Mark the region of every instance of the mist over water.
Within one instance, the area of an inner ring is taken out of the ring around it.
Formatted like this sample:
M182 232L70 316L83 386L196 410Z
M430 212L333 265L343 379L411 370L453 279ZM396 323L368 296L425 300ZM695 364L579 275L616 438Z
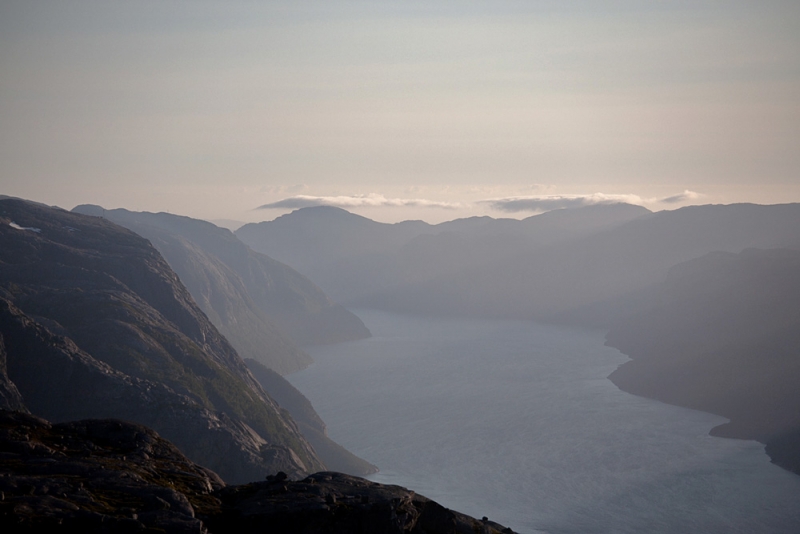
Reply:
M630 395L617 389L606 377L628 357L604 345L604 332L524 322L413 317L361 309L358 313L375 337L360 341L310 349L316 364L287 378L309 398L328 425L330 437L382 469L371 480L406 486L451 508L479 517L485 515L520 532L579 533L800 532L800 478L771 464L760 443L709 437L708 431L726 419Z

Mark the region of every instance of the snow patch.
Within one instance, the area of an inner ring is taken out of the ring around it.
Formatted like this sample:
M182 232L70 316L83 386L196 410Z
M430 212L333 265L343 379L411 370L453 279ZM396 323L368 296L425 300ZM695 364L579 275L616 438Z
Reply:
M41 229L32 227L23 227L13 222L10 222L9 225L13 228L20 230L24 230L31 231L38 233L41 233Z

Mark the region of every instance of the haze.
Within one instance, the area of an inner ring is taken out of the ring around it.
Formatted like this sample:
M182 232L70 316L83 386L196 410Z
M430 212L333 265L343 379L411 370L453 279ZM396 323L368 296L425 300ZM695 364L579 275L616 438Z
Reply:
M800 202L800 99L800 8L796 2L335 2L55 2L3 1L0 5L0 178L4 193L70 208L79 203L178 213L206 219L267 220L302 206L330 204L385 222L414 218L435 222L476 214L522 217L552 208L622 200L660 211L695 203Z

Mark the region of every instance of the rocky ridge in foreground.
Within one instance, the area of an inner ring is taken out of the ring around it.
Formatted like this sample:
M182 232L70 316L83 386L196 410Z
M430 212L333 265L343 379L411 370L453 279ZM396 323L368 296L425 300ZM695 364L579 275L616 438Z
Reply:
M450 510L407 489L373 483L359 478L332 472L319 472L300 481L289 481L283 473L267 477L266 481L228 487L215 473L188 460L173 445L145 426L114 420L88 420L55 424L28 414L4 410L0 412L0 529L4 532L154 532L181 533L248 532L337 533L511 533L509 529L488 520L478 520Z

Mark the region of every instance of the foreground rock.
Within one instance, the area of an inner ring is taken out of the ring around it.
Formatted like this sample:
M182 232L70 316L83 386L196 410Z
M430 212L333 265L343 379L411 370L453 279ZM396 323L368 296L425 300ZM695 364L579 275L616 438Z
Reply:
M268 481L227 487L216 474L189 461L174 446L146 427L115 420L90 420L57 424L20 412L0 411L0 531L5 532L160 532L177 533L233 532L352 533L492 533L512 531L487 520L480 521L447 509L405 488L372 483L356 477L328 472L314 474L301 481L289 481L283 473L268 477Z
M204 532L204 527L197 514L211 514L220 509L220 501L211 495L224 484L216 474L191 462L171 444L146 427L114 420L89 420L57 424L26 414L3 411L0 415L0 528L4 532L51 532L59 529L88 532L132 532L152 528L175 532Z
M447 509L435 502L402 487L377 484L360 478L333 472L320 472L297 482L286 482L279 475L264 482L224 488L213 495L220 497L222 504L222 514L206 518L210 532L226 530L241 533L282 532L304 534L320 533L461 533L465 534L511 532L511 530L486 519L480 521L466 515Z

